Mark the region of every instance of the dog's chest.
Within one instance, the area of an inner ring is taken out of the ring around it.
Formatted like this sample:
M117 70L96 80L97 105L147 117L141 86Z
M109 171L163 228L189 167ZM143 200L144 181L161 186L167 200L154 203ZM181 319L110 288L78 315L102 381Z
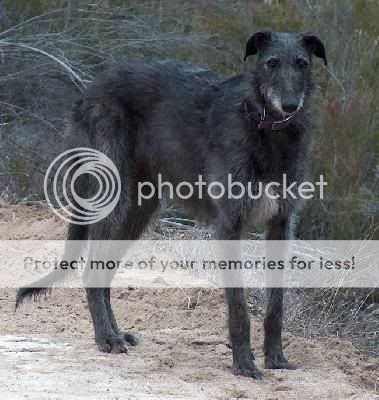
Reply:
M271 187L269 187L262 183L260 188L258 192L259 197L256 199L250 199L248 203L246 219L247 224L264 224L279 213L279 201L276 197L276 191Z

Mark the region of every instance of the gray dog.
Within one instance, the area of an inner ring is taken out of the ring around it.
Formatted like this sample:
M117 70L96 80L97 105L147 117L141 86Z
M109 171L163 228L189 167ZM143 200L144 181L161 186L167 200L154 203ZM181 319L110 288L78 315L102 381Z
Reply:
M287 175L288 182L304 182L310 142L310 108L312 88L312 57L317 56L326 62L325 47L317 36L306 33L276 33L269 31L260 31L251 36L247 42L245 57L259 54L252 72L226 79L214 73L189 64L171 61L163 62L130 62L120 65L99 77L75 104L70 128L91 147L104 153L117 165L122 181L121 198L113 212L99 223L83 226L70 223L68 240L138 240L161 201L157 196L146 196L142 203L138 204L138 183L147 181L156 186L158 173L167 181L175 185L184 181L193 184L201 174L208 181L219 181L226 187L228 174L244 185L281 181L283 174ZM259 221L265 223L267 240L285 240L291 238L291 221L299 201L280 198L274 201L265 196L256 201L250 198L228 199L224 197L217 200L204 195L202 199L195 193L190 199L177 201L188 211L214 225L218 239L238 240L244 227L249 222ZM255 365L250 343L250 322L243 288L227 288L226 293L229 315L229 330L233 356L233 373L260 379L261 374ZM109 282L102 288L86 288L89 307L94 326L96 343L101 351L116 353L127 352L126 343L136 345L136 337L119 330L111 308ZM281 338L283 306L283 288L268 288L267 293L267 310L264 321L264 351L266 368L294 368L283 355ZM20 289L17 296L17 305L26 297L34 297L52 287L53 283L63 279L68 271L58 268L35 284ZM90 197L94 187L90 181L82 180L79 188L84 197ZM68 246L73 258L79 258L82 247L76 243ZM97 251L91 246L91 254Z

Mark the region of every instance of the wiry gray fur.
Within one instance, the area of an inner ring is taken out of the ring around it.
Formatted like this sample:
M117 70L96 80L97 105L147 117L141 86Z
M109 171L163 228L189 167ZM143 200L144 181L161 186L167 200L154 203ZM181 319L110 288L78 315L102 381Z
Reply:
M312 56L322 57L326 63L325 50L320 40L312 34L293 34L262 31L253 35L246 44L246 57L258 53L258 60L250 73L226 79L214 73L189 64L174 61L160 62L127 62L100 76L77 102L74 108L71 129L82 138L84 143L108 155L118 167L122 180L122 192L120 202L110 216L98 223L83 228L72 224L70 230L72 237L93 240L111 239L116 240L139 238L160 203L156 197L137 205L137 181L156 182L158 173L162 174L163 179L175 185L183 181L194 183L201 174L207 183L216 180L226 184L227 173L232 174L234 181L258 183L280 182L283 174L287 174L288 182L302 182L305 177L310 139L310 101L313 88L311 66ZM262 200L241 199L237 200L223 198L216 201L206 196L200 201L195 194L191 199L180 202L187 210L215 225L218 239L239 239L243 228L252 220L263 222L267 228L267 239L289 239L291 235L291 218L298 204L294 201L281 199L270 207L262 207ZM250 324L243 288L226 289L229 312L229 327L235 373L256 378L262 377L255 366L250 344ZM125 340L136 344L131 334L122 334L119 330L111 308L108 282L104 282L104 288L87 288L87 296L95 330L95 339L101 351L126 352ZM264 323L265 335L264 350L266 368L292 368L283 355L281 338L283 289L272 288L267 291L267 311ZM279 131L258 130L259 116L256 107L257 102L263 105L273 118L280 119L296 111L288 127ZM26 296L33 296L44 288L21 288L17 300L17 304ZM82 182L82 197L90 197L91 186L90 182ZM54 275L47 286L51 286L54 280L62 277ZM90 252L94 254L97 250L91 246ZM112 258L123 256L112 254Z

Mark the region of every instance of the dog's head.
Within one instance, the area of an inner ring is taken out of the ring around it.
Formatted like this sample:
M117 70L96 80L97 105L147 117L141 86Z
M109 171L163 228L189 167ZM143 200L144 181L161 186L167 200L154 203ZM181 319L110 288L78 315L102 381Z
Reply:
M321 40L316 36L310 33L277 33L266 30L257 32L252 35L247 42L246 47L245 60L248 56L258 54L254 75L258 89L271 109L284 116L292 115L303 107L304 99L310 91L312 84L311 68L312 62L312 57L315 56L323 59L326 66L327 63L325 49Z

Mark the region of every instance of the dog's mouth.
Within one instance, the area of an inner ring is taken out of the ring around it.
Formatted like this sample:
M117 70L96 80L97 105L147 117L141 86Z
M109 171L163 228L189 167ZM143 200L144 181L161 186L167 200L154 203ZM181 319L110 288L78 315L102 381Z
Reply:
M290 112L283 110L283 109L279 111L279 112L282 116L286 118L288 117L292 117L296 115L302 108L302 106L298 106L296 109L296 110Z
M298 112L302 110L304 103L304 99L305 95L303 92L302 94L297 102L291 102L288 104L283 104L282 100L282 96L271 88L267 88L261 87L261 91L273 115L276 115L278 119L282 118L285 119L294 117Z
M275 119L280 120L285 120L293 118L293 117L301 111L302 107L298 107L293 111L286 111L281 108L283 107L278 107L274 105L270 105L269 108L269 112Z

